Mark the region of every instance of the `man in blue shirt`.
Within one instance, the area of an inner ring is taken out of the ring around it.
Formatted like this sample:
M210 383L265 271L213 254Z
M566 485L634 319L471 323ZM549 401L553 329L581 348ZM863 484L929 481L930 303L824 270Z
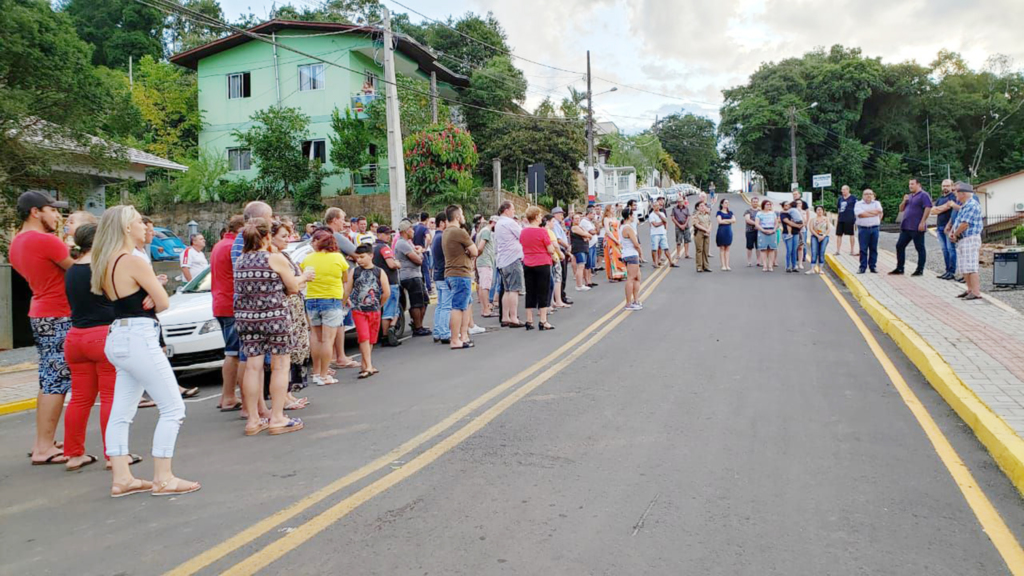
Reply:
M837 201L836 214L837 212L837 224L836 229L837 243L835 255L839 255L841 251L844 236L848 236L850 240L850 256L856 256L856 238L854 232L856 217L854 212L854 208L858 200L851 192L849 185L844 185L841 189L841 194Z
M958 267L964 278L967 290L956 297L966 300L977 300L981 298L980 290L979 259L981 244L981 234L983 227L983 219L980 205L974 194L974 189L969 183L957 182L954 186L958 202L961 206L953 220L951 227L950 240L956 243Z
M909 193L905 195L900 207L903 218L900 227L900 235L896 245L897 259L897 267L888 273L892 275L900 275L904 273L904 266L906 258L906 249L912 240L918 255L917 267L911 276L922 276L926 261L925 234L928 218L932 208L932 201L930 196L915 177L909 180Z
M413 228L413 236L412 241L414 246L419 246L424 248L421 270L423 276L426 289L428 293L432 291L433 282L431 254L431 250L432 246L427 243L429 232L428 221L429 215L426 211L419 213L419 222Z
M448 226L446 212L442 211L435 216L435 232L431 250L433 260L431 273L437 292L437 303L435 309L433 329L433 342L446 344L450 343L451 333L449 324L450 320L452 301L452 295L444 275L446 261L444 255L442 243L443 230Z
M946 178L942 183L943 194L937 201L932 213L937 215L937 234L943 253L945 268L944 272L937 277L942 279L949 280L954 279L957 265L956 245L950 240L946 229L951 224L951 219L959 208L953 186L953 182Z

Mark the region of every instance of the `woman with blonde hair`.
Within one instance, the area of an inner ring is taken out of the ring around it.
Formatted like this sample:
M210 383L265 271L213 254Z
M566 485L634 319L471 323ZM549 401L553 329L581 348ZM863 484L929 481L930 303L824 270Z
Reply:
M615 282L624 280L626 276L626 267L621 258L622 247L620 233L620 225L616 216L615 205L610 204L605 207L602 218L605 230L604 255L606 274L609 280Z
M527 224L522 231L519 239L524 253L523 259L526 308L526 330L533 330L533 309L539 310L539 321L538 328L542 331L555 329L547 319L551 300L551 271L556 243L552 242L547 229L541 226L541 212L537 206L530 206L525 213Z
M92 294L105 295L113 304L114 316L104 348L107 358L117 371L112 404L106 434L106 453L110 457L113 473L111 497L120 497L143 492L158 496L171 496L191 493L200 489L200 483L174 477L171 463L178 433L185 416L185 408L173 371L159 343L159 325L155 315L169 306L169 298L149 263L131 252L146 239L147 228L137 211L132 206L117 206L108 210L100 220L93 245L91 287ZM159 417L153 437L154 479L152 483L134 477L129 468L132 458L128 448L129 430L143 392L147 392L157 405Z

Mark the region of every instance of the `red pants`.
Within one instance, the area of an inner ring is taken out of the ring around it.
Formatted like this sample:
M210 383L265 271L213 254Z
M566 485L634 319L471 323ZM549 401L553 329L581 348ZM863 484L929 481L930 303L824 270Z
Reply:
M101 326L85 329L71 327L65 342L65 357L71 372L72 382L71 388L72 396L65 412L64 454L69 457L81 456L85 454L85 436L90 414L98 392L100 399L100 421L105 453L105 434L113 399L116 376L116 370L106 357L104 350L109 326Z

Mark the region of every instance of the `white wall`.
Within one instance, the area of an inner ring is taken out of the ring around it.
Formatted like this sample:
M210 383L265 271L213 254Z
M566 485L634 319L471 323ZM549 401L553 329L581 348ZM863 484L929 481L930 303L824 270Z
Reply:
M1024 202L1024 173L986 186L982 205L985 215L995 217L1015 214L1014 205L1020 202Z

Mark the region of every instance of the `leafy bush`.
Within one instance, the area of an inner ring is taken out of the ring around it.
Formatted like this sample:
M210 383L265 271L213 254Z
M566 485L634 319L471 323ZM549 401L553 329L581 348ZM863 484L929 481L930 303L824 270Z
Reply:
M479 160L475 144L468 132L449 124L444 127L433 127L408 137L404 142L407 186L410 193L411 204L433 208L439 208L451 203L460 203L471 196L474 186L472 170Z
M226 158L220 155L215 154L205 149L201 149L197 159L186 162L189 170L179 174L174 178L173 188L176 194L175 202L206 202L219 200L217 193L218 181L229 172Z
M257 189L253 182L244 178L233 179L235 180L223 179L218 180L215 190L215 194L222 202L235 203L245 202L253 199L257 197L258 193Z
M1015 227L1012 233L1015 238L1018 245L1024 245L1024 225L1020 225Z

